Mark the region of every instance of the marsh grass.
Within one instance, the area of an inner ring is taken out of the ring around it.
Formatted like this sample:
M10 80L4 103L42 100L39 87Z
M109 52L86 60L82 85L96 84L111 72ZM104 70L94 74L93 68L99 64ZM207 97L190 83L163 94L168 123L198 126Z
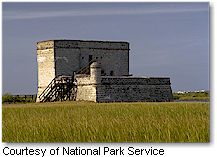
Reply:
M197 92L181 93L173 93L173 98L176 100L184 101L187 100L194 101L192 100L199 101L209 101L210 97L209 96L209 92L207 91L205 92Z
M31 104L3 105L2 130L2 137L3 142L209 142L209 102L194 102L148 103L102 103L80 102L57 102L55 103L45 103L41 104L35 103Z

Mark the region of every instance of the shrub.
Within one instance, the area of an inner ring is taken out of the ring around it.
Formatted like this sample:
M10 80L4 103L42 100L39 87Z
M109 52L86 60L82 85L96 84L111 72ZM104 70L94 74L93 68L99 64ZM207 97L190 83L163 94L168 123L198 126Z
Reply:
M19 96L13 95L9 94L11 93L7 93L3 95L2 98L2 103L10 103L8 104L13 103L22 103L35 102L36 96L33 97L33 99L29 97L25 98L26 97L21 97L18 95Z
M2 103L13 103L13 96L9 93L7 93L3 95L2 98Z

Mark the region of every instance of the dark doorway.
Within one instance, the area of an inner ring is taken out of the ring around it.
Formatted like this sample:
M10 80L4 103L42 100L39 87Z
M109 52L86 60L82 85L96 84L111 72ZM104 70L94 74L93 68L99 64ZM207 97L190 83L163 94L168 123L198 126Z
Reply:
M114 71L110 71L110 76L113 76L114 75Z
M89 56L89 62L92 61L92 57L94 56L90 55Z

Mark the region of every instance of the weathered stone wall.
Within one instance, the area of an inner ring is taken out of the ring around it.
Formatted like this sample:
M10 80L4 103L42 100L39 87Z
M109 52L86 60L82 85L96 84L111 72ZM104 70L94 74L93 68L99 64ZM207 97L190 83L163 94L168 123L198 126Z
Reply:
M151 77L124 77L120 76L118 77L102 76L101 84L104 85L170 85L170 78Z
M70 40L54 40L55 44L54 45L55 49L56 73L58 75L64 74L65 75L73 73L73 71L77 71L82 68L86 66L89 62L91 56L91 59L97 60L101 65L102 70L104 75L112 75L116 76L129 75L129 43L125 42L120 42L98 41L90 41Z
M55 40L55 48L71 48L75 49L76 48L80 49L80 48L97 49L120 49L125 50L129 49L129 44L128 42L124 42L120 41L121 42L115 41L96 41L86 40L88 41L82 40Z
M55 70L54 55L54 51L53 46L54 42L52 41L44 41L46 42L41 42L37 44L37 53L38 71L38 91L37 96L39 96L53 79L55 76ZM37 100L38 102L38 97Z
M107 101L105 102L116 101L171 101L173 100L171 87L170 86L170 79L168 78L144 78L122 77L102 77L101 84L102 85L97 86L97 100L98 102L102 102Z
M57 48L59 49L55 49L55 65L56 75L73 75L73 72L75 72L79 70L80 69L79 56L80 51L76 49L71 50L73 49L63 48Z
M77 96L76 100L85 100L97 102L109 102L122 101L127 102L127 101L131 102L136 101L134 102L141 101L171 101L173 100L172 91L170 86L170 82L169 78L132 78L134 77L128 78L119 77L121 78L115 77L117 78L111 77L113 78L106 77L102 77L101 82L95 83L94 82L89 75L79 75L76 77L78 86L77 91Z
M80 74L81 75L76 75L77 85L76 101L83 100L88 101L92 101L96 102L96 87L97 85L95 81L90 75L86 75Z
M131 77L101 76L100 73L101 70L99 65L95 62L90 65L91 69L90 75L83 75L85 74L76 75L77 85L77 96L76 100L85 100L97 102L102 102L129 101L131 102L136 101L173 101L171 86L170 88L170 78L155 78L135 77Z
M88 101L92 101L96 102L96 86L97 85L93 84L92 77L91 79L90 75L76 75L77 85L76 101L83 100Z
M53 49L54 47L54 40L48 40L46 41L42 41L37 43L37 50L42 50L49 49Z
M58 75L73 75L73 72L75 72L86 66L89 62L90 55L91 58L98 61L101 65L102 70L104 75L112 75L116 76L129 75L129 43L125 42L96 41L67 40L49 40L47 41L42 41L37 43L38 65L39 74L38 81L43 86L47 86L47 81L51 81L50 77L54 77Z
M77 74L76 77L77 85L77 89L76 100L81 100L92 101L96 102L97 101L96 96L97 91L96 90L97 86L100 85L101 81L101 71L100 67L97 62L95 62L90 65L90 75L82 74Z

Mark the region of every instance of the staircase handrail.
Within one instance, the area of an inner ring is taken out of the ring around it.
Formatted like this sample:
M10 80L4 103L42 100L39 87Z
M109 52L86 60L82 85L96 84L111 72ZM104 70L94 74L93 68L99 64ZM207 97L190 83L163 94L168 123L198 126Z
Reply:
M43 91L39 96L39 99L43 98L41 97L44 96L47 92L50 88L51 88L55 81L59 76L59 75L55 77Z
M76 74L79 74L89 68L92 63L96 61L97 60L91 60L91 61L87 63L87 65L77 71Z
M52 90L52 86L53 87L60 82L62 82L66 79L67 80L68 79L72 79L73 77L74 76L61 75L57 75L49 84L40 95L39 98L40 101L43 97L47 96L45 97L49 96L50 94L48 93ZM44 98L46 99L48 98Z

